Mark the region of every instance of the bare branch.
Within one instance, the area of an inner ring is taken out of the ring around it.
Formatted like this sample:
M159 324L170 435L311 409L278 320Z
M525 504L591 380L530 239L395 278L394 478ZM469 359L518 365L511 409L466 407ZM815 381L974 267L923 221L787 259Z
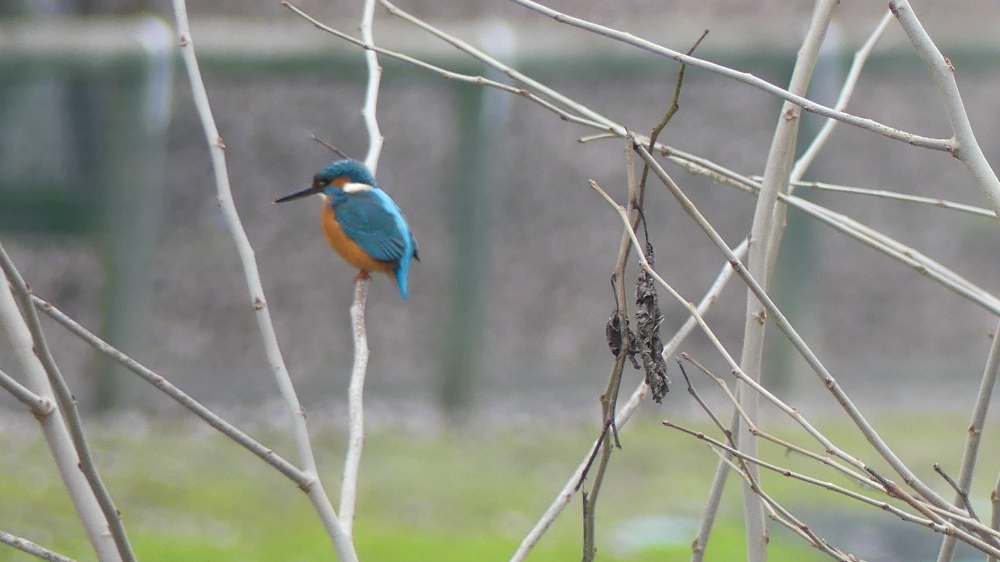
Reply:
M33 542L0 530L0 543L6 544L33 556L51 562L76 562L70 558L43 547Z
M250 299L262 338L266 357L292 421L292 431L304 471L315 479L307 492L342 562L354 562L358 559L350 536L339 522L320 481L305 419L305 411L297 397L280 350L270 315L268 311L254 253L241 222L232 197L224 152L225 144L217 129L199 68L189 25L185 0L173 0L182 55L192 89L193 98L205 133L215 174L218 201L237 248L249 292Z
M351 535L357 498L357 489L364 438L364 412L363 407L364 385L369 354L365 321L365 308L370 278L361 278L356 282L353 303L350 309L354 348L354 359L348 392L349 410L349 429L348 442L341 488L340 517L347 533Z
M945 58L937 48L921 24L907 1L890 0L889 7L910 39L931 75L942 97L948 118L954 131L951 152L964 163L996 211L1000 212L1000 181L991 167L975 137L954 76L954 67L949 59Z
M722 423L696 390L688 376L681 360L675 357L675 360L681 372L686 384L688 392L695 400L717 428L721 431L730 445L735 445L732 431L724 425ZM707 371L699 364L698 364L685 353L682 353L683 358L691 362L701 369Z
M304 490L312 486L314 478L300 470L269 448L250 437L189 396L160 375L154 372L109 344L82 326L48 302L32 295L32 305L96 350L137 375L219 431L260 458L286 476Z
M853 94L862 70L876 44L892 20L892 13L887 11L866 41L855 54L849 71L833 109L837 111L845 110ZM829 138L838 122L836 119L829 118L797 161L793 167L790 174L792 185L803 177L805 173Z
M963 204L938 198L926 197L890 191L838 185L821 182L807 182L797 181L792 183L793 186L837 193L847 193L928 205L945 209L954 210L978 216L995 218L996 214L993 210L971 205ZM760 178L752 176L756 181Z
M920 252L862 223L810 201L793 195L779 194L779 199L787 205L797 209L850 237L902 263L996 315L1000 315L1000 299L969 281L957 273ZM714 180L754 194L760 190L760 184L756 181L699 157L675 151L668 159L680 165L693 174L709 177ZM993 211L983 210L992 216ZM929 200L932 205L939 200ZM855 188L841 188L846 190ZM917 199L913 196L905 197Z
M721 502L725 486L732 463L719 463L716 468L710 488L705 508L700 521L698 531L691 545L692 551L690 562L700 562L704 560L705 552ZM738 428L740 420L739 414L734 409L728 429L729 434L734 434ZM727 460L731 460L732 455L723 450L722 454Z
M901 477L931 503L943 509L959 511L923 482L901 461L882 439L853 403L833 377L754 278L749 273L744 265L737 259L721 237L690 200L641 144L636 144L635 149L667 187L686 211L726 257L763 306L767 316L771 318L817 375L822 383L831 393L869 442ZM668 285L657 275L653 275L664 287Z
M778 200L778 196L785 191L794 157L800 125L801 108L787 100L782 106L767 158L752 221L748 256L749 274L758 280L763 291L767 292L780 245L786 209ZM788 88L789 94L803 96L807 93L822 42L838 0L818 0L815 4L810 24L797 55ZM740 368L752 381L760 381L764 350L766 323L761 321L761 305L752 291L748 290L746 298L743 343L741 349ZM750 481L759 483L756 466L746 466L750 480L744 482L743 491L744 516L749 562L762 562L766 561L767 530L763 515L760 494L754 493ZM749 422L755 424L758 418L759 398L758 393L746 392L742 381L739 400ZM745 424L738 427L737 441L740 449L753 457L757 456L757 440Z
M53 397L53 391L44 367L35 352L32 334L22 315L27 315L27 311L20 311L9 284L0 281L0 331L9 342L13 357L26 380L26 388L32 393L49 403L49 407L43 410L43 415L36 416L62 482L65 487L97 557L102 562L118 562L122 560L118 547L108 530L108 523L94 490L79 467L80 459L62 413Z
M354 350L354 357L348 395L349 409L349 436L341 487L340 520L347 534L352 534L357 497L357 486L364 440L364 385L369 355L365 317L365 309L370 277L363 274L357 277L353 302L350 310ZM375 176L384 140L377 119L377 107L381 78L383 72L374 49L373 27L375 0L365 0L360 28L365 49L365 57L368 74L365 98L362 112L369 139L369 150L364 163Z
M968 510L970 515L974 516L973 509L968 496L977 462L981 438L1000 367L1000 337L995 330L969 426L961 463L958 481L953 483L935 464L936 470L946 478L956 491L956 503L962 502ZM948 562L954 557L954 538L946 536L939 551L938 562Z
M613 121L584 105L533 79L495 58L459 39L421 20L402 10L387 0L378 0L390 13L426 31L506 75L512 79L525 84L541 94L563 105L585 118L598 123L598 128L612 132L622 138L626 137L628 132L623 126Z
M819 443L823 445L828 453L834 455L862 471L865 467L864 462L849 454L833 444L828 438L816 429L797 409L787 405L755 381L751 381L745 374L738 370L734 370L733 374L745 382L757 392L791 418ZM817 454L796 445L777 438L762 431L755 425L747 422L748 427L753 434L772 442L782 447L818 461L837 470L862 485L873 487L878 487L878 483L870 478L862 475L828 458ZM716 382L724 392L737 411L746 422L746 415L739 407L739 403L736 397L725 382L695 361L685 353L683 357Z
M524 88L519 88L477 75L476 76L453 72L407 55L376 46L367 46L364 42L318 21L288 2L282 2L283 5L319 29L360 47L438 74L447 79L460 82L488 87L507 92L527 99L554 113L565 121L603 130L609 128L596 121L584 118L559 107ZM621 135L611 135L617 137Z
M884 502L847 489L773 464L756 457L752 457L732 447L732 445L712 438L699 431L692 430L668 420L663 420L663 425L677 430L706 442L713 446L734 456L786 477L801 481L842 495L896 515L905 521L926 525L931 522L926 519L921 519Z
M916 146L949 152L953 150L953 140L925 137L902 131L872 120L851 115L813 102L802 96L793 94L751 74L734 70L693 56L688 56L626 33L564 14L530 0L510 0L516 3L566 24L577 27L670 59L682 63L742 82L795 104L806 111L834 119L897 140Z
M722 462L732 467L753 489L761 498L770 518L784 526L819 550L838 560L845 562L859 562L856 557L850 556L835 548L819 536L770 496L763 491L747 469L747 460L739 459L743 466L739 466L732 461L732 456L727 456L725 451L712 447L719 456Z
M54 390L57 403L63 413L63 417L79 459L78 465L94 494L107 522L119 554L124 562L136 562L120 514L96 467L88 446L76 402L55 361L45 337L36 311L31 302L30 290L1 244L0 247L0 266L15 291L32 338L34 353L39 359L46 373L49 383Z
M307 131L310 137L315 141L319 143L335 154L345 159L349 158L349 156L339 148L319 138L310 132Z
M379 159L384 141L384 137L381 133L377 118L377 103L382 73L382 69L378 62L377 55L371 48L374 44L373 31L375 0L365 0L360 28L363 42L366 47L365 54L366 65L368 69L368 78L362 115L368 132L369 142L369 148L365 163L372 175L376 174Z
M50 414L54 408L52 402L37 395L4 372L0 369L0 386L21 402L36 416L44 417Z
M960 486L956 481L949 476L939 464L934 464L933 468L952 488L956 493L958 499L956 503L960 502L968 512L971 518L978 520L979 519L974 510L968 496L968 491Z
M527 556L572 498L582 475L596 449L601 443L600 438L588 449L581 462L543 515L525 537L510 560L512 562L522 562ZM716 301L733 274L733 270L727 263L722 268L695 310L700 314L705 314ZM637 387L626 404L621 407L615 419L616 427L621 428L625 426L648 391L648 387L642 382ZM698 324L694 316L690 316L672 338L664 346L664 357L673 355ZM736 255L742 256L746 254L747 244L745 240L733 250Z

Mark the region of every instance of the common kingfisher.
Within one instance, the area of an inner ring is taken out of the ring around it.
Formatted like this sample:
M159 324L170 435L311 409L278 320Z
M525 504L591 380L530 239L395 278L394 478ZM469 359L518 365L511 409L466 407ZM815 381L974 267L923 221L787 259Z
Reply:
M333 162L315 175L311 186L276 200L276 204L318 194L323 198L322 227L327 242L343 260L361 270L355 280L370 276L369 272L382 272L394 278L402 299L408 299L407 276L411 260L419 260L417 244L399 207L390 196L380 189L366 165L354 159L345 159Z

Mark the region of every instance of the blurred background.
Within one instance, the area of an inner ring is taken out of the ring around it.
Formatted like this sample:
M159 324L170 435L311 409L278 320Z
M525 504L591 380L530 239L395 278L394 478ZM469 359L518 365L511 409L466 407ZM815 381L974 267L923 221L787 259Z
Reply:
M266 365L236 251L218 207L206 143L176 51L171 7L166 0L0 0L0 237L35 292L202 401L244 420L284 416ZM623 141L577 142L594 131L570 124L524 99L464 85L383 57L384 75L377 114L386 142L376 177L402 207L420 244L421 261L411 269L411 299L403 302L387 278L375 278L368 301L369 367L366 397L370 419L426 425L451 419L477 427L507 427L514 420L595 421L611 363L603 328L615 306L609 281L621 235L619 218L586 183L593 178L621 202L626 189ZM278 2L190 1L194 41L226 153L236 204L254 249L284 357L313 423L342 419L352 351L349 317L354 272L331 252L319 231L319 203L311 199L276 207L271 201L306 185L333 157L310 133L363 160L368 142L360 114L366 78L362 52L296 18ZM851 396L868 412L969 411L997 319L915 272L791 210L774 287L779 302ZM678 65L547 20L507 1L402 1L398 4L632 129L647 134L669 107ZM684 51L708 28L697 55L785 85L812 8L812 2L595 2L564 0L551 6ZM761 173L781 104L754 88L688 68L677 114L660 140L745 174ZM841 211L943 262L989 292L998 289L1000 233L994 221L927 206L800 189L798 194ZM841 125L806 178L985 205L985 199L956 159ZM1000 72L993 3L982 0L942 3L914 0L913 7L955 68L972 124L990 162L1000 156L996 103ZM893 23L866 68L848 110L915 133L946 138L951 133L939 99L920 60ZM666 192L654 184L645 202L658 269L688 300L697 301L723 265L719 254ZM81 405L89 412L141 411L171 418L183 412L153 389L114 369L49 321L47 335ZM882 2L840 5L809 96L831 104L855 50L882 17ZM667 165L667 169L732 245L748 234L754 198ZM837 406L779 338L773 336L764 379L780 395L812 415L833 412ZM378 8L375 42L461 72L494 76L489 70ZM739 355L746 292L734 281L707 317L733 355ZM361 2L307 2L297 5L333 27L356 35ZM647 416L693 415L697 410L671 371L675 386L662 405L646 405ZM729 369L697 334L681 348L721 375ZM687 319L683 308L661 294L665 337ZM0 344L0 368L19 376L5 341ZM804 140L822 123L806 115ZM624 387L635 388L641 374L627 370ZM521 534L525 520L503 523ZM0 407L17 408L14 400L1 396Z
M233 246L218 208L206 144L175 50L168 2L52 1L4 1L0 26L0 223L5 243L36 292L202 400L254 408L275 398ZM383 57L385 75L378 116L386 141L377 179L406 211L420 244L422 260L412 271L413 299L402 302L387 279L375 280L368 312L372 350L368 400L394 413L475 410L477 415L593 413L610 364L602 330L614 305L608 280L621 234L616 215L586 184L592 177L621 199L625 175L622 141L576 142L588 132L525 100L453 82ZM368 144L360 114L365 76L361 51L309 26L279 3L203 2L190 4L195 39L216 119L226 144L234 196L257 257L286 360L307 405L341 401L352 357L348 315L353 272L327 248L319 231L317 201L273 206L272 200L304 185L332 156L309 137L310 132L363 159ZM792 212L778 276L778 298L855 397L889 408L927 401L932 385L935 405L964 404L977 384L993 318L914 272ZM400 4L640 133L649 131L669 106L677 65L552 22L507 2L424 2ZM812 6L808 1L747 9L742 3L564 2L555 6L684 51L705 28L711 31L697 53L784 85ZM666 142L746 174L761 173L779 102L752 88L690 68L681 98L681 110L663 134ZM810 179L982 203L982 196L957 160L841 126L811 172ZM990 221L924 206L853 196L802 192L929 254L989 290L995 289L997 236ZM850 107L861 114L922 135L948 136L948 123L922 66L897 28L891 26L865 71ZM996 156L994 99L1000 68L989 25L953 7L917 2L915 8L956 66L968 110L988 157ZM653 189L647 210L659 268L689 300L698 300L722 262L665 191ZM50 335L79 400L89 409L174 407L130 376L119 380L83 345L54 328ZM810 94L822 102L834 99L852 54L880 17L881 6L842 5ZM753 198L671 168L682 185L733 245L748 232ZM484 67L378 9L376 41L466 73L489 73ZM784 395L825 404L812 378L778 341L766 377ZM734 283L709 317L734 355L739 352L744 294ZM358 2L317 2L300 6L340 30L356 31ZM698 336L683 348L715 368L725 368ZM666 334L685 319L682 307L663 298ZM690 402L674 392L663 408L687 408ZM969 14L986 7L967 1ZM807 133L820 123L808 115Z
M0 34L0 224L6 244L35 291L200 399L253 408L275 397L233 246L219 211L205 140L175 50L168 2L4 2ZM367 316L372 349L368 401L398 415L408 411L553 414L563 410L593 412L610 364L602 330L613 305L609 277L620 235L617 216L586 184L592 177L621 199L625 174L622 141L576 142L591 131L564 122L529 101L456 83L383 57L385 75L378 116L386 141L377 179L406 211L420 244L422 260L412 271L413 299L403 303L386 279L375 280ZM192 2L193 31L216 119L226 144L234 196L257 257L285 357L306 402L341 401L352 357L348 317L353 272L329 251L320 234L315 200L275 207L272 200L302 186L332 158L310 132L362 159L368 146L360 114L365 76L361 51L315 29L275 3ZM777 295L844 384L861 400L874 391L880 407L970 399L987 349L991 316L900 265L792 212L778 277ZM650 131L670 103L677 65L547 20L508 2L410 2L402 5L640 133ZM711 30L697 53L784 85L811 8L809 1L747 9L740 3L565 3L555 6L684 51L707 28ZM690 68L681 98L681 111L664 132L666 142L746 174L761 173L779 102L752 88ZM810 179L984 203L959 161L841 126L809 175ZM847 195L802 193L902 240L992 290L998 276L992 222L928 207ZM947 122L921 63L892 25L866 69L850 109L920 135L948 136ZM998 78L997 45L975 1L962 10L917 2L915 7L956 67L968 110L988 157L996 155L993 98ZM647 212L660 270L689 300L697 300L720 266L720 258L664 191L653 189ZM170 409L174 406L129 377L117 381L87 347L54 328L50 333L79 400L89 409ZM853 52L877 23L881 7L842 5L814 81L813 99L833 100ZM748 232L754 199L672 168L677 179L733 245ZM378 9L377 41L457 70L478 74L489 70ZM821 404L826 397L778 341L766 376L779 392ZM709 317L734 355L739 352L744 294L734 283ZM300 6L340 30L356 30L357 2L320 2ZM724 372L702 337L693 337L684 349ZM667 334L685 318L682 307L663 298ZM664 408L689 407L675 392ZM805 130L815 131L820 121L809 116Z

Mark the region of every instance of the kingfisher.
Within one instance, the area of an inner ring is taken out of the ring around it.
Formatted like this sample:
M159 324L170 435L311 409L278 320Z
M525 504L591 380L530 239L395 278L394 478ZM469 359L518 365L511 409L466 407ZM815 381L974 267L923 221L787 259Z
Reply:
M332 162L314 176L312 186L275 200L277 204L318 194L323 198L321 220L326 241L343 260L360 270L355 280L369 277L369 272L381 272L395 279L401 298L408 299L407 278L411 260L419 260L417 244L399 207L390 196L378 187L372 174L364 163L349 158Z

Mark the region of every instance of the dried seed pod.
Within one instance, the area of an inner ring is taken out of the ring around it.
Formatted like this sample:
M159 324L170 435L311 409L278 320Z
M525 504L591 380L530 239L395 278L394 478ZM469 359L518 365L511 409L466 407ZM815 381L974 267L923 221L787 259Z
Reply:
M659 330L663 318L658 305L658 297L652 276L643 269L638 275L636 290L636 303L637 307L635 315L637 327L635 334L635 346L641 358L646 377L646 383L650 387L653 399L659 403L668 391L669 380L666 374L666 364L663 358L663 343L660 337ZM646 249L647 260L652 266L653 260L653 246L647 242Z

